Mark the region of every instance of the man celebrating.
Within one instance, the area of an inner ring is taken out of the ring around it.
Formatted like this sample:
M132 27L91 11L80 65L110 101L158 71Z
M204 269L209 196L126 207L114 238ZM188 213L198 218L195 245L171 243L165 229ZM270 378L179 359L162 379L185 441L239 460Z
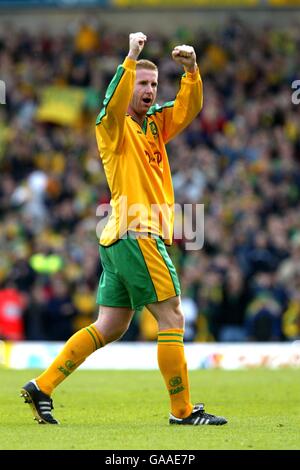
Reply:
M172 243L174 196L168 159L165 144L190 124L202 107L202 84L193 47L185 45L175 47L172 53L173 60L184 67L185 73L181 80L181 85L175 101L159 106L154 104L157 92L158 72L156 65L147 60L137 60L148 38L141 32L130 34L128 56L119 67L107 90L103 105L96 122L96 134L98 146L111 193L112 213L102 233L100 240L100 254L103 267L97 298L97 302L100 306L98 319L95 323L79 331L68 340L63 349L46 371L23 387L21 394L30 405L36 419L41 423L58 424L57 420L52 416L52 401L50 397L55 387L80 365L92 352L119 338L126 332L135 312L146 305L158 322L158 363L170 396L171 405L170 424L194 425L221 425L227 422L225 418L205 413L203 404L193 405L190 400L189 382L183 344L184 318L180 302L180 287L176 271L164 245Z

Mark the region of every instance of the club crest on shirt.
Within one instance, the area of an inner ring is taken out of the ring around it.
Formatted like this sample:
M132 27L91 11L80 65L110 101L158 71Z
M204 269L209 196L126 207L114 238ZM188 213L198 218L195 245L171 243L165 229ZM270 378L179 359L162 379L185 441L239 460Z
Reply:
M158 136L158 130L156 125L154 121L152 121L149 123L150 129L151 131L153 136L155 137L153 138L157 138Z

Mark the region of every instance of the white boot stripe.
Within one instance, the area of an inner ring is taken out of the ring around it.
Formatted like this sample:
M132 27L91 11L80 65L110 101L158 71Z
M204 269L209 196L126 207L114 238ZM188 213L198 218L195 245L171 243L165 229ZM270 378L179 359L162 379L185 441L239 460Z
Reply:
M169 415L170 419L172 419L176 421L180 422L183 420L181 419L176 417L171 414L170 413L170 417Z

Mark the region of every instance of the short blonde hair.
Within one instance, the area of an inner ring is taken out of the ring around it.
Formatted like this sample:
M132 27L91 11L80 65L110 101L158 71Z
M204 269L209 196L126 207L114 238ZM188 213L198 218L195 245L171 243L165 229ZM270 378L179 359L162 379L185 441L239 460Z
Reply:
M152 62L146 59L142 59L137 61L136 66L137 69L141 69L154 70L158 72L158 67Z

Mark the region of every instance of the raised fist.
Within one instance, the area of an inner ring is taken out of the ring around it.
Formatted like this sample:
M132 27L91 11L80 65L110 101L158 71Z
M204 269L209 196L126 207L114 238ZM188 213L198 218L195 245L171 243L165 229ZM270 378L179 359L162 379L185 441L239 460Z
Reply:
M129 52L128 56L133 59L136 60L142 50L147 39L147 36L145 35L141 32L136 32L138 33L131 33L129 36Z
M185 45L181 45L175 47L172 52L172 57L175 62L185 67L187 71L191 72L196 70L196 56L194 48L191 46Z

